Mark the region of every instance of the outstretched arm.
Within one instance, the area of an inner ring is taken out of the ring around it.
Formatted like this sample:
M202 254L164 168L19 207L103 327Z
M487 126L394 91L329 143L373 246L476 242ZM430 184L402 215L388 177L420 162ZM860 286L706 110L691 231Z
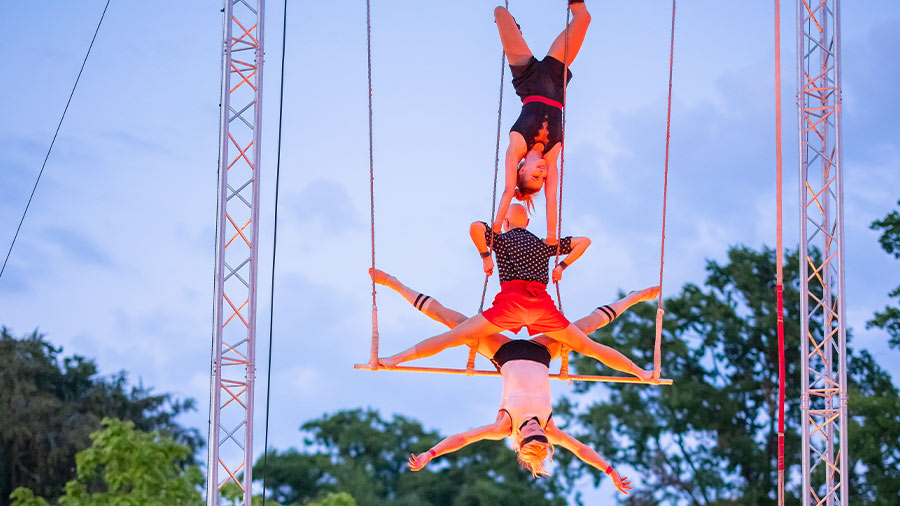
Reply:
M558 240L558 197L559 171L557 161L562 148L562 143L557 143L544 157L546 164L547 174L544 186L547 224L547 231L546 242L554 246Z
M582 256L586 249L590 246L591 242L589 238L585 237L575 237L571 239L572 250L554 269L552 273L552 280L555 282L560 280L563 272L566 268Z
M511 427L509 417L500 412L495 423L447 437L429 450L417 456L413 454L409 460L409 466L412 471L417 471L423 468L432 460L438 456L454 452L470 444L483 440L501 440L510 434Z
M473 222L470 226L470 237L478 252L482 259L483 265L483 270L487 275L491 275L493 270L493 263L487 243L486 239L487 231L486 225L482 222Z
M553 444L562 446L571 452L582 461L604 472L612 478L615 486L623 494L627 495L632 488L629 480L619 475L608 462L603 459L597 452L556 427L552 419L548 423L546 431L549 441Z

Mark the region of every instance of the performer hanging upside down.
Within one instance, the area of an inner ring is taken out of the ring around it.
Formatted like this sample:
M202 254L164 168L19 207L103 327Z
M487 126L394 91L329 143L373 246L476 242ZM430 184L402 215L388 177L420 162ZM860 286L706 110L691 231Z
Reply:
M573 17L568 26L554 41L544 59L537 60L529 48L516 21L505 7L495 8L495 18L504 51L510 66L516 93L522 98L523 104L519 117L510 131L508 147L505 158L505 185L493 228L494 232L500 232L502 223L513 196L526 202L529 208L533 206L530 199L543 187L546 195L547 243L555 245L557 238L557 201L558 173L557 162L562 146L562 112L564 97L564 87L573 76L568 70L564 84L563 71L576 57L582 45L591 17L582 0L568 0Z
M549 259L555 255L557 247L548 245L525 229L529 221L525 208L518 204L512 204L503 223L506 233L495 234L482 222L472 223L469 234L483 259L483 270L489 274L493 271L493 263L486 245L487 240L492 240L500 272L501 289L489 309L464 321L448 332L425 340L406 350L390 357L378 359L383 366L392 367L407 361L431 356L445 349L464 344L474 346L484 337L505 330L516 332L525 326L530 335L543 333L577 352L595 359L616 370L630 374L646 381L652 381L652 372L640 368L619 352L592 340L580 329L568 321L558 310L546 291ZM582 255L591 242L585 237L566 237L557 244L561 253L569 255L552 271L553 282L560 280L563 270ZM484 353L489 359L494 353Z
M631 488L630 482L621 476L596 452L556 427L552 419L549 378L549 362L560 356L560 343L541 333L531 340L513 340L501 334L492 334L478 341L478 352L491 360L503 376L503 391L500 409L495 423L446 438L427 452L410 456L409 465L413 471L420 470L437 456L453 452L467 445L484 439L499 440L509 436L514 438L520 463L536 477L548 474L544 468L544 460L553 455L554 445L561 445L585 462L611 475L617 489L626 495ZM427 316L452 328L464 322L467 318L457 311L447 308L435 299L406 287L398 279L379 270L370 271L375 281L396 291ZM584 332L589 333L607 324L620 314L636 303L654 299L658 293L658 287L652 287L631 294L613 304L601 306L574 324Z

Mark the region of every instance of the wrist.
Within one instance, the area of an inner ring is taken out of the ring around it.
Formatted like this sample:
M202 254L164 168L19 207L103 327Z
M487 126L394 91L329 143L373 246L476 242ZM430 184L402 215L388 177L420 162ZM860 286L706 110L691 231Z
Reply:
M610 465L608 465L607 470L606 468L605 474L610 475L610 477L613 471L613 467Z
M480 254L481 258L488 258L491 256L491 252L489 250L483 252L479 251L479 256Z
M564 261L560 261L558 265L560 267L564 270L568 267L568 264L563 260Z
M434 449L431 449L427 452L430 458L430 459L434 459L436 457L436 453Z

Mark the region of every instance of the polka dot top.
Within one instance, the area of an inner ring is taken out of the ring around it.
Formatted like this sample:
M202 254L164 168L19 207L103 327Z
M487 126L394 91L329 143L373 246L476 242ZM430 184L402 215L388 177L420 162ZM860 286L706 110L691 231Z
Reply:
M485 223L485 238L488 245L492 248L498 265L500 281L503 282L516 280L535 281L547 284L549 280L549 260L556 255L557 246L549 246L536 236L524 228L516 228L501 234L493 233L491 226ZM561 256L572 252L571 237L564 237L559 242L559 252Z

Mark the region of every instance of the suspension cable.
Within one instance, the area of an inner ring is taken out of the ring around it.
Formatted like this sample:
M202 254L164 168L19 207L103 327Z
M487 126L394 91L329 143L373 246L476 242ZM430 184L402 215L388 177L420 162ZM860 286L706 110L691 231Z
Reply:
M111 0L107 0L99 20L77 76L49 146L41 167L22 215L0 271L0 277L1 279L22 226L39 183L67 112L85 67L95 41Z
M661 373L661 343L663 319L664 314L662 290L664 267L664 260L667 202L667 191L670 154L671 121L672 91L674 60L675 21L676 7L676 0L672 1L672 12L668 87L667 110L666 135L662 216L659 286L658 305L656 319L654 357L654 377L658 378Z
M278 208L280 184L280 173L281 159L284 91L287 17L287 0L284 3L280 84L279 97L279 116L277 140L277 155L275 181L273 241L269 312L269 336L266 397L265 428L263 474L263 494L262 505L265 506L266 500L265 490L267 481L268 459L268 445L272 362L275 280L278 227Z
M775 100L776 194L776 294L777 330L779 365L779 410L777 443L778 449L778 460L777 464L778 480L777 500L779 506L785 506L785 453L784 444L785 422L785 349L784 326L783 291L783 233L782 216L783 212L782 185L782 133L781 100L780 7L780 0L774 0L774 18Z
M378 365L379 335L377 317L377 296L374 272L375 266L375 212L374 189L374 165L373 142L373 98L372 75L372 45L371 0L366 0L367 48L368 101L368 126L370 182L370 221L371 243L372 293L372 337L369 366L375 370Z
M489 227L493 227L496 215L497 182L498 180L502 117L506 58L505 51L501 51L499 97L497 121L497 131L495 149L495 166L493 182L492 202L491 209L491 219ZM487 287L490 276L486 273L479 308L479 313L483 312ZM489 252L492 251L493 241L493 233L491 233L487 244ZM504 6L508 9L510 1L506 0Z
M557 244L554 265L554 269L559 265L559 261L562 233L562 208L563 202L562 195L564 174L565 154L566 108L568 76L569 30L571 10L567 3L566 10L566 18L564 40L563 79L563 94L561 122L560 151L560 163L558 183L557 222ZM561 354L560 376L568 377L568 360L569 350L565 344L561 344L560 356ZM555 282L558 310L563 314L563 308L561 298L560 282Z

